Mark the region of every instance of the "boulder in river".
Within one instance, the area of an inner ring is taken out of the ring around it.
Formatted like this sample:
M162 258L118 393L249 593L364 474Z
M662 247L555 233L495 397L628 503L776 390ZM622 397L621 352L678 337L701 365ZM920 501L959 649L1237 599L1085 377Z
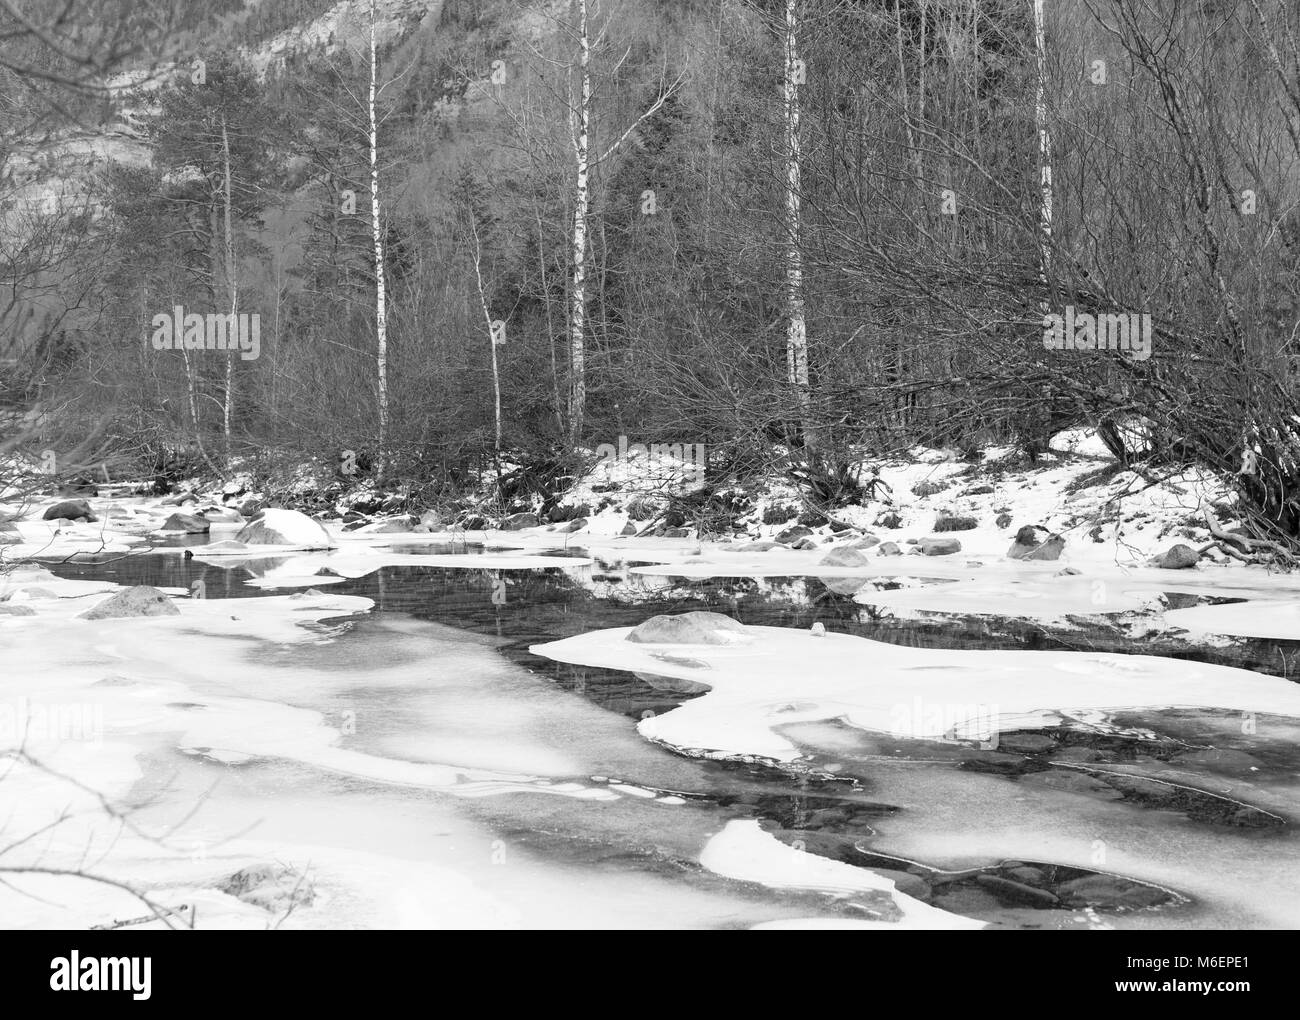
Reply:
M889 541L880 544L877 550L877 554L881 556L897 556L902 555L902 551L896 542Z
M1058 559L1065 546L1065 540L1062 536L1054 534L1046 538L1040 538L1040 530L1028 525L1019 529L1014 542L1007 552L1007 558L1018 560L1044 560L1053 561Z
M181 512L177 512L170 515L159 530L166 531L181 532L187 534L202 534L210 532L210 521L202 517Z
M517 531L527 528L540 527L540 521L536 514L528 512L510 514L500 522L499 529L505 531Z
M647 644L692 644L723 645L732 644L744 639L748 633L744 625L725 615L701 611L695 611L682 614L654 616L638 625L627 637L628 641Z
M48 508L43 515L42 520L57 520L61 519L72 520L83 518L92 523L98 519L94 514L88 502L82 499L60 501Z
M813 533L811 529L801 525L794 525L783 530L775 536L776 542L783 544L790 544L809 536Z
M235 537L235 541L249 545L275 545L296 546L308 549L322 549L333 548L335 543L322 525L298 511L270 507L256 520L249 523Z
M961 542L954 538L935 538L927 536L919 540L916 551L928 556L949 555L961 551Z
M846 567L850 568L866 566L869 562L868 558L855 548L851 547L839 547L831 550L819 561L819 566L830 567Z
M1187 569L1195 566L1200 558L1199 554L1188 545L1180 543L1154 557L1150 561L1153 566L1169 569Z
M179 611L168 596L156 588L146 585L138 585L121 591L78 616L82 619L93 620L115 618L166 616L179 615Z

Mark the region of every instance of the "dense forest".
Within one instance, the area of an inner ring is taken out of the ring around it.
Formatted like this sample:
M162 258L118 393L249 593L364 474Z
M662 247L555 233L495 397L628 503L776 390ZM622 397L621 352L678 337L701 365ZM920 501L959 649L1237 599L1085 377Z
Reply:
M433 501L474 491L507 507L522 482L560 477L604 442L705 444L713 487L771 472L788 473L826 508L859 495L854 463L924 444L970 451L997 439L1037 457L1054 431L1079 424L1097 429L1121 462L1153 471L1194 461L1226 473L1255 512L1261 538L1300 538L1300 306L1300 10L1286 0L512 0L143 3L45 0L0 8L0 396L7 414L2 446L39 470L41 451L55 450L59 474L71 478L103 463L119 476L251 473L276 479L312 462L337 475L342 453L360 468L339 478ZM187 318L244 327L242 347L184 335Z

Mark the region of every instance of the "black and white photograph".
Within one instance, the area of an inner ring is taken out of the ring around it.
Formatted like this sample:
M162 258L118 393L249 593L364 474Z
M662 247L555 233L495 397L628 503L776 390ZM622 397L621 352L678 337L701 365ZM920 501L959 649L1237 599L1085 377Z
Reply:
M167 966L136 947L191 946L182 930L289 931L721 930L1121 932L1096 992L1251 992L1244 932L1300 928L1300 1L1296 0L0 0L0 933L81 933L22 975L32 987L148 999Z

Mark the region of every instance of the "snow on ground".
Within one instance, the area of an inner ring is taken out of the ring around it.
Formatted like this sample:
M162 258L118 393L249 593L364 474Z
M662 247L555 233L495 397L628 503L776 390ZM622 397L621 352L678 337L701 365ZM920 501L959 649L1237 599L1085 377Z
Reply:
M724 756L752 755L788 762L800 756L794 745L776 730L789 724L839 719L859 728L918 739L986 737L993 732L1059 725L1063 719L1098 720L1115 711L1135 708L1202 707L1300 717L1300 685L1247 670L1140 655L910 648L843 634L817 634L785 628L746 627L747 640L726 646L633 643L626 639L632 628L612 628L530 647L532 652L558 661L682 679L709 686L711 691L666 713L640 721L639 730L645 736L677 748Z

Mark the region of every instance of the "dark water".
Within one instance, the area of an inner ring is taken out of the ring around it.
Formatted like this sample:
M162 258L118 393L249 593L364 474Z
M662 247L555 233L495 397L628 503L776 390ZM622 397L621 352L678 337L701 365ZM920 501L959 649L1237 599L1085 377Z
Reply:
M1085 908L1121 927L1224 923L1174 883L1165 884L1013 853L989 853L987 838L971 842L983 864L953 869L946 861L890 852L893 838L936 841L930 825L950 807L940 801L976 791L987 811L1013 819L1026 791L1047 791L1053 810L1063 802L1081 820L1114 821L1132 844L1135 831L1153 833L1152 846L1180 828L1197 833L1195 854L1228 858L1241 840L1272 839L1256 868L1300 860L1290 835L1295 820L1276 803L1252 804L1249 782L1233 797L1208 790L1227 765L1192 757L1209 748L1261 762L1270 775L1300 777L1300 749L1267 733L1242 740L1232 717L1162 713L1126 720L1149 731L1146 736L1116 736L1066 728L1004 735L996 751L951 743L887 740L830 723L784 733L808 754L801 766L687 759L650 743L626 780L681 795L701 818L690 832L714 832L730 818L756 818L780 839L822 856L878 870L898 880L902 890L943 908L1015 927L1073 927ZM365 596L377 603L371 617L350 623L359 641L391 613L497 639L497 653L516 665L629 720L668 711L692 695L629 673L560 664L529 654L529 645L604 628L636 625L650 615L704 609L726 613L747 624L805 629L819 621L831 630L914 647L1049 650L1154 654L1241 667L1300 681L1300 642L1244 640L1228 648L1192 647L1171 637L1135 640L1099 616L1056 628L1023 619L935 614L901 620L812 578L678 580L669 588L647 587L621 563L598 562L589 567L494 571L394 566L320 587L329 594ZM714 883L691 859L691 838L675 843L647 837L644 811L634 802L595 817L586 807L550 798L544 812L517 810L506 799L473 807L498 832L558 859L683 875L682 881ZM244 598L278 593L245 582L287 561L268 560L225 568L173 555L140 555L50 567L59 576L188 589L201 579L208 598ZM1169 784L1152 770L1175 766L1207 782ZM953 824L952 845L965 845L972 817ZM595 597L587 584L601 584L607 597ZM410 551L448 553L454 550L421 546ZM1171 605L1186 605L1188 596L1169 596Z

